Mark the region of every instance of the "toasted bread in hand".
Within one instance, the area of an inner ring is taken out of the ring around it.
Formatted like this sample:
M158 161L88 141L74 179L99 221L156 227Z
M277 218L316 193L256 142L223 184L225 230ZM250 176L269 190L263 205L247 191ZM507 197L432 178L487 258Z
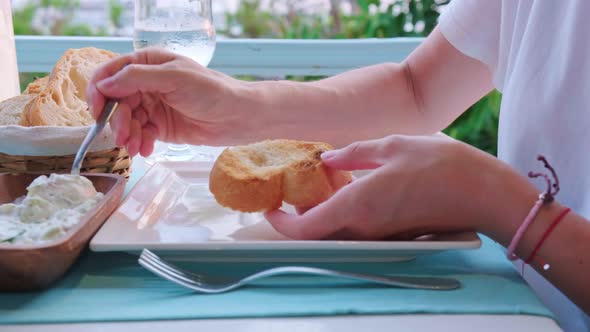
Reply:
M44 76L46 77L36 78L33 82L29 83L23 92L23 94L36 95L38 95L46 86L48 82L49 78L49 76Z
M32 101L35 96L31 95L20 95L0 102L0 125L17 125L21 124L22 119L22 115L26 105Z
M35 126L86 126L95 122L88 110L85 94L88 82L99 65L115 57L117 55L109 51L89 47L80 49L71 49L65 52L55 66L45 86L34 100L28 104L24 111L22 125Z
M225 149L217 159L210 174L209 185L210 190L219 204L232 209L244 212L259 212L272 210L280 208L283 201L296 207L312 207L326 200L340 188L351 181L351 172L345 171L333 170L324 165L320 157L322 152L333 149L330 145L325 143L285 140L268 140L250 145L233 147Z

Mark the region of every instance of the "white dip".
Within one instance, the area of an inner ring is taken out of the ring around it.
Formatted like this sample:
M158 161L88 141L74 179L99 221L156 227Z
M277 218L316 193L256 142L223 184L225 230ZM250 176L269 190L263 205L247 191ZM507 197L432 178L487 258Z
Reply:
M28 193L24 198L18 199L13 203L4 204L0 205L0 243L27 244L38 244L53 240L63 235L72 227L79 223L83 215L96 205L103 195L95 189L91 181L82 176L65 174L61 175L52 174L48 177L43 175L35 179L27 188Z

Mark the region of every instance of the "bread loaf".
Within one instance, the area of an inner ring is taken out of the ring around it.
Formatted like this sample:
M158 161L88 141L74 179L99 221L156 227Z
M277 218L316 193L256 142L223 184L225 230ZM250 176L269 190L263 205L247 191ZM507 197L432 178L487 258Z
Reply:
M46 86L48 82L49 78L49 76L44 76L46 77L37 78L32 82L28 84L23 93L24 94L38 95Z
M31 95L20 95L0 102L0 125L20 125L23 111L26 105L33 100L35 96Z
M269 140L249 145L233 147L224 150L215 162L210 175L209 184L210 190L219 204L232 209L244 212L256 212L273 210L281 207L283 201L294 206L303 207L312 207L326 200L340 188L351 181L351 173L346 171L329 170L322 162L320 156L324 151L331 150L333 146L323 143L288 140Z
M89 113L85 95L88 82L99 65L115 57L116 53L90 47L79 49L70 49L59 59L50 75L45 87L41 89L37 97L26 106L21 124L29 126L86 126L92 124L94 120Z

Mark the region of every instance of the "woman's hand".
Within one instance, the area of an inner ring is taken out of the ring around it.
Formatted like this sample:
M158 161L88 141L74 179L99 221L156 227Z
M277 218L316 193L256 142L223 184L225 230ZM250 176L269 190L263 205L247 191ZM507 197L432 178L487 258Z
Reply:
M95 73L87 89L87 99L92 114L96 118L102 110L107 98L115 98L120 100L120 104L110 123L115 133L117 146L127 146L130 155L140 153L145 156L151 154L156 139L170 142L215 145L220 145L236 137L240 127L246 126L247 120L231 110L234 106L233 89L239 89L245 83L206 68L188 58L171 53L161 49L153 48L118 57L100 67Z
M517 227L518 218L522 218L535 200L537 192L527 179L519 175L509 167L492 156L442 135L429 136L392 136L377 140L355 143L341 150L330 151L322 156L326 165L336 169L348 170L375 169L369 174L354 181L343 188L327 201L299 215L293 215L278 211L267 212L266 217L277 231L295 239L380 239L392 237L409 238L431 233L473 230L486 233L495 233L494 225L510 225L510 223L499 223L497 219L508 220Z

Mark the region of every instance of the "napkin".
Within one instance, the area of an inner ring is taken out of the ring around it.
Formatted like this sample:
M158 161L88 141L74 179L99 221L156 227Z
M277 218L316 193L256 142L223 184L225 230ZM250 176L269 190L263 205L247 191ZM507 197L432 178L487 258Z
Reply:
M25 127L12 125L10 126L0 126L0 153L19 156L60 156L76 154L77 151L91 126L81 127L61 127L55 126ZM90 152L99 151L109 149L116 147L114 136L109 126L106 126L100 134L95 139L89 149Z

